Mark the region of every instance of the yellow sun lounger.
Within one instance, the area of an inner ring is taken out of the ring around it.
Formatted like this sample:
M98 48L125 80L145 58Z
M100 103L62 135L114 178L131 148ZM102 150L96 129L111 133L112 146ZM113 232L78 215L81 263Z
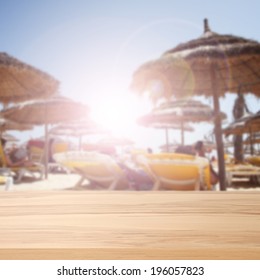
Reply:
M43 166L44 164L44 148L41 148L36 146L30 145L28 151L29 149L29 157L32 162L38 163ZM56 162L48 162L48 171L49 173L53 173L56 171L61 171L68 174L69 172L69 170L63 166ZM61 153L67 151L68 144L66 143L61 142L56 145L53 153Z
M44 167L42 164L38 163L33 163L33 165L31 166L19 166L11 167L7 165L7 162L6 157L2 146L0 143L0 154L1 168L7 168L11 171L15 173L16 175L15 183L19 183L26 174L28 173L35 178L35 173L38 173L39 175L39 179L42 179L43 177L44 171Z
M117 189L125 189L128 187L128 183L125 177L125 173L123 171L114 160L110 156L94 152L77 151L69 151L71 152L60 153L54 155L54 159L59 163L72 170L79 174L81 177L75 187L79 187L83 185L84 181L87 180L89 184L102 189L114 190Z
M204 158L181 154L165 153L159 154L150 154L142 155L138 156L137 160L150 175L154 179L154 183L153 190L165 189L168 190L210 190L211 188L209 179L210 173L209 165L208 160Z

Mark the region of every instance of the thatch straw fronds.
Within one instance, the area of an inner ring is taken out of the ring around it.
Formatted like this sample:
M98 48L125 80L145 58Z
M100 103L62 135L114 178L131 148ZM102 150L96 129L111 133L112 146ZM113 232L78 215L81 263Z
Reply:
M132 89L141 92L149 89L154 94L154 85L160 83L161 90L160 94L166 97L174 95L180 97L194 95L201 95L212 96L212 67L215 69L216 77L213 77L218 88L218 94L223 95L228 92L253 93L260 97L260 44L256 41L230 35L222 35L212 32L209 28L206 20L204 34L197 39L179 45L165 52L161 58L152 61L141 66L133 75Z
M252 134L250 133L254 133L260 131L260 114L259 112L256 114L247 114L241 118L233 122L223 129L223 133L227 136L231 135L231 134L235 135L239 135L247 133Z
M48 74L20 61L17 59L5 53L0 53L0 102L4 103L17 102L22 102L28 100L49 97L57 93L59 84L60 83Z
M15 106L6 109L1 112L1 115L10 120L13 121L26 124L33 125L53 124L68 121L79 119L86 117L88 113L88 107L80 103L71 100L71 99L59 96L57 96L47 100L31 101L25 102Z
M50 129L49 133L53 135L80 137L86 135L101 134L105 134L109 132L108 129L106 129L100 125L91 120L87 120L89 121L83 120L85 121L78 121L70 122L58 125Z
M214 111L207 105L195 100L176 100L178 101L167 102L162 104L157 108L154 109L151 113L140 118L138 121L141 124L158 123L158 122L162 123L166 123L174 125L175 123L188 122L202 122L204 121L209 122L213 120L214 116ZM227 117L223 112L221 116L223 120Z
M259 111L249 120L248 120L247 124L251 126L252 130L257 132L260 131L260 111Z
M184 145L184 131L190 131L187 126L187 122L211 122L214 117L214 113L212 109L208 105L204 104L199 101L188 99L190 100L180 100L169 102L163 103L158 107L154 109L150 114L145 115L138 119L138 123L147 127L162 128L169 129L167 128L177 129L181 129L181 141ZM222 119L226 118L226 114L222 114ZM168 139L168 134L166 138Z
M20 131L29 130L33 129L33 126L19 123L4 119L5 118L0 118L0 130L1 132L11 130L15 130L15 131L19 130Z

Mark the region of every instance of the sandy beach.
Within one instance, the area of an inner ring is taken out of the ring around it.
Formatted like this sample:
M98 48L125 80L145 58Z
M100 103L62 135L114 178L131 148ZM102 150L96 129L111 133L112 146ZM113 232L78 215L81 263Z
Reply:
M115 191L72 190L70 189L80 177L73 175L51 175L48 180L41 181L34 183L25 183L16 185L9 191L0 191L0 259L251 259L260 259L260 192L251 190L247 191L238 190L223 192L181 192L161 191L157 192Z

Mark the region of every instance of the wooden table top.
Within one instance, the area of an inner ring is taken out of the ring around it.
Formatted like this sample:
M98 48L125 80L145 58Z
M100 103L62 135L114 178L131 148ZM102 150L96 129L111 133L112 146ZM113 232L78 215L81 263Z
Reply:
M102 191L51 191L1 192L0 199L0 259L260 259L260 191L200 192L184 192L162 191L155 192L115 191L110 192Z

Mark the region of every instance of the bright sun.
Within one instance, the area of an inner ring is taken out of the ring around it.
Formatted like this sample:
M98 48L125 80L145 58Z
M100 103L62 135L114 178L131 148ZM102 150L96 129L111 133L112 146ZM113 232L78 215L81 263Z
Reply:
M120 135L127 135L129 131L129 127L136 124L136 120L140 114L136 108L136 104L132 98L120 97L121 98L116 98L103 100L92 108L91 112L91 116L93 120L100 124L109 129L112 133Z

